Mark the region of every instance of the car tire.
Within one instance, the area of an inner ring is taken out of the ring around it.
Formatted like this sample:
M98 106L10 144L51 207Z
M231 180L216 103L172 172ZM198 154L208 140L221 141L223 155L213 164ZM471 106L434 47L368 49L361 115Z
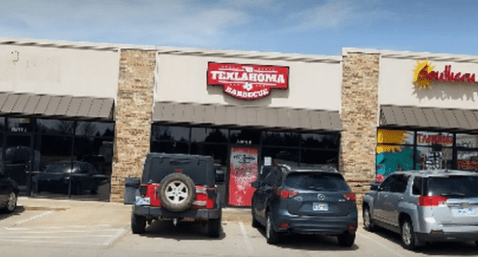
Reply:
M131 223L132 234L140 234L145 232L146 222L146 220L144 216L136 215L137 214L132 214Z
M6 213L12 213L15 209L17 205L18 197L17 193L15 191L11 191L8 195L7 201L5 207L1 210L4 211Z
M261 224L260 224L255 215L254 207L252 206L251 210L252 216L252 226L253 228L257 228L260 227Z
M98 188L99 188L98 184L94 184L92 187L92 190L91 188L90 192L92 195L96 195L98 192Z
M268 245L269 244L276 244L278 243L280 238L279 233L275 231L272 225L271 218L271 216L268 212L266 220L266 230L265 232Z
M194 200L195 194L195 185L192 179L188 176L184 174L180 173L172 173L163 178L164 179L160 182L159 191L159 196L162 206L168 210L172 212L181 212L187 210L190 206Z
M71 194L78 195L80 195L82 191L82 187L80 183L74 183L76 184L72 184Z
M212 219L207 222L207 230L208 236L213 238L217 238L220 236L221 224L221 217L217 218L219 219Z
M363 225L365 230L370 231L374 231L375 229L375 225L372 220L370 210L368 206L365 206L363 210Z
M354 244L355 238L356 237L355 233L351 233L347 231L341 235L337 236L338 242L340 246L349 247L350 247Z
M405 218L401 223L400 227L401 241L402 246L406 249L411 250L415 249L416 247L415 237L415 233L413 229L413 226L410 219L409 218Z

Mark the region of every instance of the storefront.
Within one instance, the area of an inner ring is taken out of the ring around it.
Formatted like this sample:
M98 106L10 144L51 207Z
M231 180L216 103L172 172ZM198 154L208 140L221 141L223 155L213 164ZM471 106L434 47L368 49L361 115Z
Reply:
M339 58L331 57L297 56L278 54L235 52L191 52L177 51L159 52L157 56L155 95L152 123L151 142L151 152L161 152L212 155L216 163L226 174L224 203L234 206L250 206L253 189L250 184L260 176L261 167L282 163L294 165L317 165L328 164L338 168L341 124L339 115L340 101L340 83L341 63Z
M117 86L119 52L117 49L58 42L2 41L0 52L1 59L0 68L0 168L2 173L13 178L19 186L20 194L34 197L68 199L84 199L110 201L110 178L112 171L114 132L114 108Z
M377 135L377 155L376 159L377 171L376 179L379 181L391 173L398 170L427 169L454 169L478 171L478 148L477 144L478 120L478 106L476 102L478 94L478 84L475 80L475 75L478 71L478 59L474 57L443 55L423 53L382 52L380 62L379 104L380 112L379 125Z
M0 40L0 124L1 171L15 178L20 185L23 194L39 197L81 198L122 202L126 177L140 177L145 156L149 151L213 155L217 169L225 173L225 183L221 184L225 203L234 206L249 206L252 190L249 183L261 176L262 167L280 163L309 166L326 164L337 167L360 198L370 183L398 170L450 168L478 171L478 119L476 74L478 70L478 57L343 48L341 56L326 56L133 46L121 46L65 42ZM61 177L66 190L56 190L51 173ZM97 184L78 182L86 177L93 177ZM83 171L70 176L59 170Z

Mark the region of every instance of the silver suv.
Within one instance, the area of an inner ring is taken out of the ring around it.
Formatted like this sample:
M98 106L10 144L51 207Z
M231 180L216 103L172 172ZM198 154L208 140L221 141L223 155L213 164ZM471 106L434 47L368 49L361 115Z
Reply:
M427 242L440 241L474 241L478 247L478 173L453 170L424 170L418 171L395 172L380 184L372 186L371 191L365 194L363 202L363 218L364 228L371 231L378 226L394 231L401 234L401 242L403 247L410 250L423 245Z

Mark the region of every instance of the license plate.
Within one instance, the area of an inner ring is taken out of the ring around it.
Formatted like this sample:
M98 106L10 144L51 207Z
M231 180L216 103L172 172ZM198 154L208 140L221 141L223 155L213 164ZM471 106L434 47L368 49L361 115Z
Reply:
M150 198L148 197L144 197L144 198L140 196L136 196L135 203L135 205L150 205Z
M470 207L465 207L467 208L458 208L452 209L452 214L455 216L476 216L476 210L474 208Z
M327 211L329 210L328 205L327 203L313 203L313 211Z

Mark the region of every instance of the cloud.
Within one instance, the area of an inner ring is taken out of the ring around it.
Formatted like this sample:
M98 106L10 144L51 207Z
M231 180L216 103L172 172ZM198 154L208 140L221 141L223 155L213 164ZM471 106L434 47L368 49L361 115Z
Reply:
M377 19L389 16L391 13L380 8L380 1L371 0L359 1L334 1L328 0L323 3L292 14L287 17L286 20L291 25L283 29L282 32L291 33L304 32L313 30L333 28L354 23L370 24L372 22Z

